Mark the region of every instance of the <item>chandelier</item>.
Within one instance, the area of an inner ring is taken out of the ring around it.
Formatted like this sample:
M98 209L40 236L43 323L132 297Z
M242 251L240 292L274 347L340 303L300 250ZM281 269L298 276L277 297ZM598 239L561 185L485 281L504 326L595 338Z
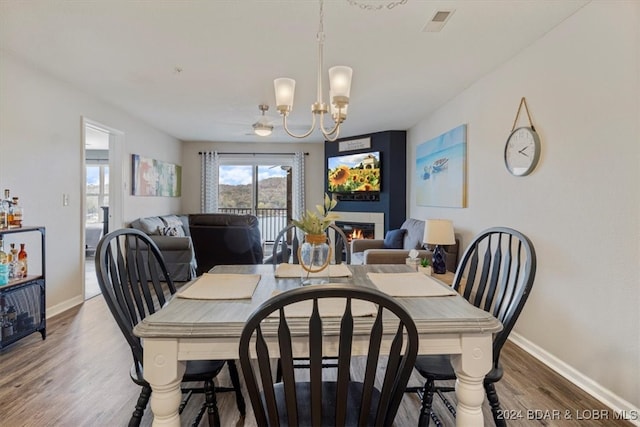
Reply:
M287 126L287 118L293 107L293 103L295 87L295 80L290 78L279 78L274 80L274 84L277 109L282 116L284 130L291 136L297 138L304 138L310 135L315 129L317 124L325 138L330 141L335 141L338 137L341 123L346 119L349 100L352 72L352 68L345 66L334 66L329 69L329 95L330 105L329 110L323 99L322 77L324 36L323 27L323 0L320 0L319 15L319 26L317 35L318 49L317 94L316 102L311 105L312 119L311 127L306 133L299 135L292 133ZM329 113L334 122L328 130L324 128L324 116Z

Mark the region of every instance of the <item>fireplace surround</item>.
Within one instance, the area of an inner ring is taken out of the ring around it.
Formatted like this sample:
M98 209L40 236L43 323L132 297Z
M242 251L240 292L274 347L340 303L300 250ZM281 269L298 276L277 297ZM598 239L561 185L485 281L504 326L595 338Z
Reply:
M406 162L406 131L384 131L375 133L340 139L336 142L325 142L325 164L328 169L328 158L343 155L364 153L370 151L378 151L380 155L380 188L379 197L375 200L355 200L341 199L333 211L341 216L337 221L368 223L375 223L374 239L384 239L386 231L399 228L406 218L406 175L407 171ZM356 148L351 149L347 142L355 139L364 141ZM325 191L329 190L325 179Z

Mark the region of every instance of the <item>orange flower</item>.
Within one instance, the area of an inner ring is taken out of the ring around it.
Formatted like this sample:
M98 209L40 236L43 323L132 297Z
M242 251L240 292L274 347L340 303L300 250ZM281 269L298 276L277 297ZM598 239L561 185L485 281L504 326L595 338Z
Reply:
M374 187L370 184L364 184L358 188L357 191L374 191Z
M350 174L349 168L343 165L337 168L332 173L330 177L330 183L335 186L340 185L346 183L349 178Z

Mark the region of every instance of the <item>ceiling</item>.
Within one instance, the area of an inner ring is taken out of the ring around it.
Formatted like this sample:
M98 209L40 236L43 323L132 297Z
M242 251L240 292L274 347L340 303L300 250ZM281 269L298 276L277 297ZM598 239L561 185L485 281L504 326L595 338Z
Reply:
M298 141L285 135L274 107L273 78L290 76L297 81L294 107L289 124L298 132L311 123L310 107L316 97L318 2L302 0L179 0L123 1L1 0L0 5L0 46L31 64L103 100L183 141L274 142ZM412 0L326 0L324 6L324 80L331 65L348 65L354 68L349 113L339 136L345 137L385 130L408 129L489 72L517 54L585 5L589 0L495 0L460 0L438 1ZM260 103L271 105L268 114L275 119L276 129L269 138L251 135L251 124L258 120ZM422 29L438 10L455 10L441 32L426 32ZM322 141L321 134L316 131L309 141Z

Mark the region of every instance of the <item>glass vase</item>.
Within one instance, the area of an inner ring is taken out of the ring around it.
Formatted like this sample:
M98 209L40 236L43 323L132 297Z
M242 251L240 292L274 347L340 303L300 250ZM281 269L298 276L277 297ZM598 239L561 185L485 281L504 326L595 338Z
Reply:
M303 271L301 279L303 285L314 284L328 283L329 279L328 268L331 259L332 251L328 237L324 234L306 234L304 238L304 243L299 247L298 258Z

